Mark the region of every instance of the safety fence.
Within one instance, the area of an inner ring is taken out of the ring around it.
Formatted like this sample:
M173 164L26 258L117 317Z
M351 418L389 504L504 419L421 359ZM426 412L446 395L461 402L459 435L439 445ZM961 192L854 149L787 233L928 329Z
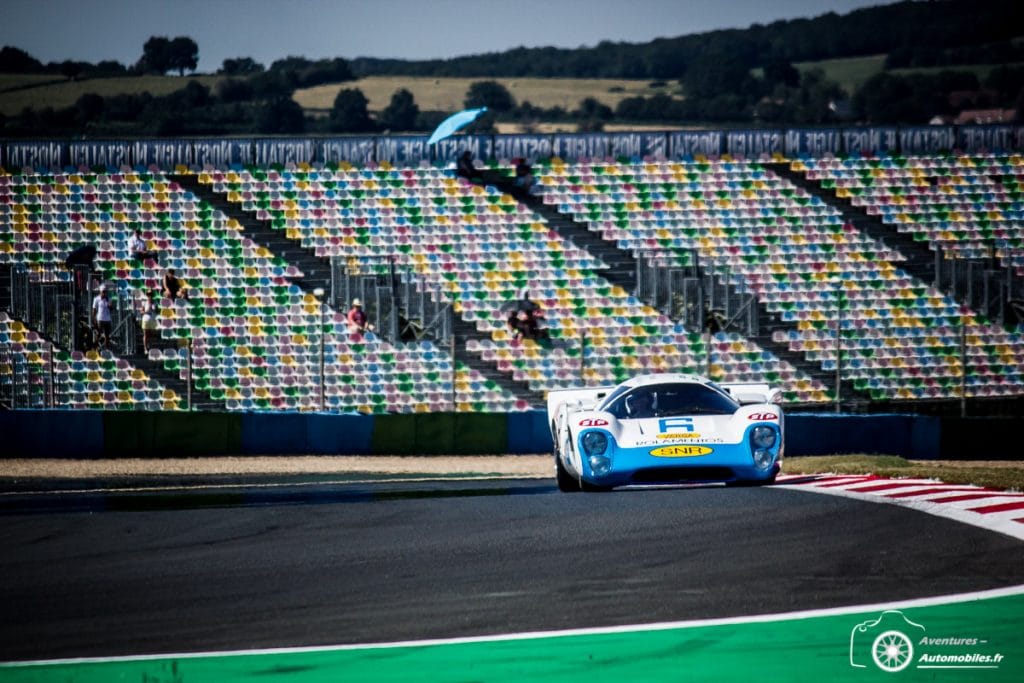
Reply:
M117 458L122 457L191 457L221 455L416 455L531 454L551 452L552 442L545 411L536 410L517 413L440 413L369 415L334 415L299 413L201 413L161 412L35 411L0 412L0 433L4 434L3 457ZM961 418L895 414L863 415L798 413L785 416L786 455L885 454L917 459L945 459L974 460L1019 458L1018 436L1024 426L1024 418Z

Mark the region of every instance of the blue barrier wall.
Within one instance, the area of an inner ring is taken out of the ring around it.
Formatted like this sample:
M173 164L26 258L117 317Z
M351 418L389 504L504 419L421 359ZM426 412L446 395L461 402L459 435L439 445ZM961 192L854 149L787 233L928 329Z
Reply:
M524 454L551 453L552 444L544 410L504 414L449 413L432 414L336 415L298 413L179 413L71 411L26 411L0 412L0 457L61 457L65 458L202 456L207 455L361 455ZM878 415L806 414L786 415L786 455L884 454L916 459L1020 459L1018 436L1024 427L1024 418L946 418L900 414Z

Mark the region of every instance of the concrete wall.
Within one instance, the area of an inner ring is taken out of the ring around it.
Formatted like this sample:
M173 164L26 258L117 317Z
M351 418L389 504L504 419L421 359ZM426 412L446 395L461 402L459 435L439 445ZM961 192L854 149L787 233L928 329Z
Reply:
M18 411L0 413L0 456L7 457L115 458L120 457L182 457L225 455L384 454L412 455L455 454L526 454L551 452L551 440L543 410L519 413L499 414L455 413L372 415L332 415L297 413L194 413L166 412ZM1023 451L1018 436L1024 429L1024 418L945 418L910 415L840 415L828 414L791 414L786 416L786 453L791 456L863 453L895 455L916 459L1020 459Z

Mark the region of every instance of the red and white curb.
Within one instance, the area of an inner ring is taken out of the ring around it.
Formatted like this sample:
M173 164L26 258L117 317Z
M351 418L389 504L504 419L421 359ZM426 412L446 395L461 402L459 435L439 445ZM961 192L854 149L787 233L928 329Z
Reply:
M807 474L778 475L776 486L796 490L803 490L858 499L873 502L894 504L1006 534L1024 541L1024 494L969 485L949 484L929 479L892 479L871 475Z

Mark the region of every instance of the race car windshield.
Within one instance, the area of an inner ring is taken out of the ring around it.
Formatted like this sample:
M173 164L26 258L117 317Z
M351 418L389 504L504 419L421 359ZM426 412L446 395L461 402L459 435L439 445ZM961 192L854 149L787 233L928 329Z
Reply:
M620 419L638 419L654 417L667 417L689 415L730 415L738 409L740 404L726 395L709 387L691 383L678 383L638 387L626 394L612 397L605 410Z

